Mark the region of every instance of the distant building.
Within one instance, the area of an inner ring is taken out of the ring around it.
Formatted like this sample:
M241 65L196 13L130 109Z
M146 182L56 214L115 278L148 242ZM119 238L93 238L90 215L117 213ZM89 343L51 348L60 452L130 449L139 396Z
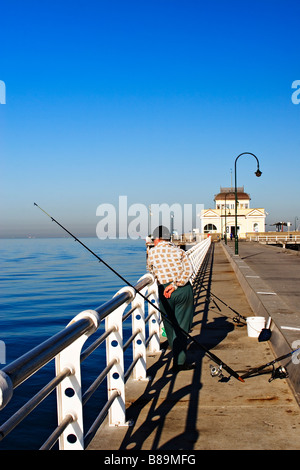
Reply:
M234 238L235 234L235 192L234 188L221 188L219 193L214 197L215 205L215 209L205 209L201 211L200 220L201 218L201 229L202 233L218 233L223 237L226 233L228 237L232 234ZM247 233L265 232L265 220L266 216L265 209L261 208L250 209L250 195L244 192L244 187L237 187L237 233L240 238L245 238Z

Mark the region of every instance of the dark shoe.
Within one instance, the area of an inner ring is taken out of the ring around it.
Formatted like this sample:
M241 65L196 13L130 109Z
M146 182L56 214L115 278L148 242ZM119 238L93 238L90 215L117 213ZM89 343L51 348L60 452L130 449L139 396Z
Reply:
M185 370L190 370L195 369L195 364L187 363L184 364L176 365L173 366L173 372L177 373L177 372Z

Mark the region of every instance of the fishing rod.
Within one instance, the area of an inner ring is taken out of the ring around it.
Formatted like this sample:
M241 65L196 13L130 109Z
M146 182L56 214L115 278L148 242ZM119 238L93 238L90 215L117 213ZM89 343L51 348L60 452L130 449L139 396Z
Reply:
M245 321L247 321L247 318L242 315L234 309L231 307L221 299L217 296L211 292L210 291L210 296L213 297L215 297L217 299L228 308L238 316L236 318L235 316L232 320L237 323L240 323L240 318L241 318ZM212 300L219 310L219 308L218 306L212 297Z
M107 263L100 257L95 253L86 245L66 228L43 209L36 203L34 201L34 206L36 206L55 223L60 227L67 233L76 241L88 251L102 263L118 277L126 284L130 287L161 314L163 319L172 324L171 320L154 304L145 296L142 294L130 283L120 274ZM244 382L243 378L235 371L227 365L217 356L212 353L204 346L178 325L179 330L188 338L195 343L216 363L225 370L231 375L240 381Z
M300 348L296 348L298 349L293 350L286 354L276 358L273 360L263 365L259 366L255 368L251 368L248 372L242 375L242 379L247 378L254 374L256 374L264 369L269 366L271 366L278 362L282 361L282 360L287 358L291 356L297 352L298 351L300 351ZM285 368L281 367L281 371L282 370Z
M233 322L238 324L238 326L245 326L247 323L247 318L235 310L227 304L221 299L211 292L209 293L210 297L213 302L220 312L221 311L215 300L212 298L214 297L216 298L232 311L238 316L232 318ZM258 341L260 342L267 341L271 338L272 333L270 327L270 326L272 319L270 316L269 318L265 328L262 329L258 337ZM240 319L242 318L246 323L242 323Z

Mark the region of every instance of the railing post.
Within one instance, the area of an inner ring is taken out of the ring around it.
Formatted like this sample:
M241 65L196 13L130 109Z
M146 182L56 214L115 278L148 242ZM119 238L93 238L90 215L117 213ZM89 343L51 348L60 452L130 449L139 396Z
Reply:
M118 394L108 412L108 421L110 426L122 426L127 425L126 421L125 398L124 364L122 316L125 309L135 296L135 290L130 287L124 287L117 292L114 297L124 292L131 292L131 297L128 301L124 303L105 318L105 330L115 326L115 331L112 332L106 340L106 356L107 364L115 360L116 362L107 375L107 383L108 401L117 390Z
M59 439L59 446L60 450L84 450L84 443L82 403L81 375L80 356L82 347L87 339L99 326L99 317L96 311L90 310L79 313L67 326L83 318L90 318L93 322L93 326L85 333L58 354L55 359L56 374L60 373L63 369L68 368L71 370L71 375L65 378L57 387L57 402L58 424L60 425L67 416L71 415L73 420L66 428Z
M145 380L147 376L146 351L146 339L145 316L145 301L138 293L132 303L132 307L136 307L132 315L132 334L139 330L138 335L134 338L133 343L133 361L138 357L140 358L135 365L133 371L133 380ZM155 280L151 274L147 274L138 280L140 281L145 278L151 278L151 282L150 287L154 284ZM149 290L149 284L139 292L144 296L146 295L146 291Z
M151 303L148 303L148 315L150 318L148 324L150 340L148 349L150 353L156 353L160 351L160 328L161 316L159 311L154 307L150 304L156 305L157 308L159 308L158 287L155 281L150 287L148 294L148 299Z

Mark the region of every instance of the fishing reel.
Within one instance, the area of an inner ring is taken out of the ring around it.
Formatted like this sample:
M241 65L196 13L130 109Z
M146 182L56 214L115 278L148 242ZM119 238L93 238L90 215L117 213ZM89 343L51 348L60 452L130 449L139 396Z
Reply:
M246 323L242 321L241 320L241 316L239 315L237 316L236 316L232 318L233 322L237 324L238 327L241 327L246 325Z
M282 379L290 377L285 367L283 366L279 366L276 370L273 365L273 367L272 376L270 377L269 382L270 382L275 379L278 378Z
M224 377L222 371L222 365L221 365L218 367L211 365L210 366L211 376L213 377L217 377L215 376L222 378Z

